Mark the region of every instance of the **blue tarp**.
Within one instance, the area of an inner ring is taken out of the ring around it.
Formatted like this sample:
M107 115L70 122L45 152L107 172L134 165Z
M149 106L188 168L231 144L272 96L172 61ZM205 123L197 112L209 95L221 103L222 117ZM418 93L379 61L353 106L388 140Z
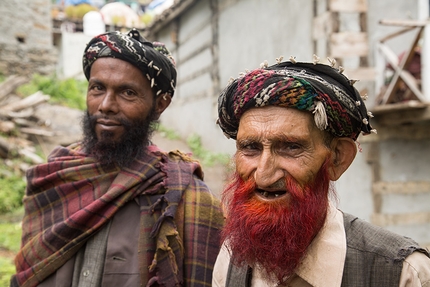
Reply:
M57 4L60 5L68 6L73 5L85 4L89 4L91 5L93 4L91 0L57 0Z
M147 7L148 10L153 10L157 7L161 5L165 2L167 1L165 0L153 0Z

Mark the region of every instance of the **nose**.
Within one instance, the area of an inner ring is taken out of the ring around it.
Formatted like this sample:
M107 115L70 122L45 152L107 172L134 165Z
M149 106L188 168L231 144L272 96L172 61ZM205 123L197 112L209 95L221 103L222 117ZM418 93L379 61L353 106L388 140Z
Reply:
M264 150L260 156L258 164L254 173L254 179L257 186L262 189L267 188L272 188L282 182L285 177L285 173L279 164L278 159L278 155L272 154L270 150Z
M115 93L112 91L107 90L100 103L98 109L102 114L114 114L118 113L118 102L117 104Z

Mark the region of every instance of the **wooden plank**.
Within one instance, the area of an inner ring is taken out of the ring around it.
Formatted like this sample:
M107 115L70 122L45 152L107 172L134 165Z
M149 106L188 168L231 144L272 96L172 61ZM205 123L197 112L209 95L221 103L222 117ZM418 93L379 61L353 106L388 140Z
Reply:
M383 43L391 39L401 35L412 30L416 29L417 28L413 26L411 27L407 27L390 34L380 39L379 42Z
M375 108L372 112L376 115L374 119L379 125L385 125L389 126L394 125L398 125L416 123L427 121L430 121L430 109L428 106L424 108L410 107L405 107L401 109L398 108L390 110L390 106L397 104L390 104L386 105L385 109L380 109L379 105L377 110Z
M45 95L40 91L37 92L27 97L15 102L10 103L4 106L0 107L0 111L2 112L13 111L13 112L22 110L23 109L30 107L35 106L41 103L46 102L50 99L50 95Z
M383 114L390 112L400 112L406 110L408 110L425 109L429 107L429 104L428 104L418 101L411 100L411 101L402 102L385 105L376 106L372 109L372 113L376 115Z
M10 93L14 92L16 88L28 82L29 81L27 77L24 76L12 75L8 77L0 84L0 100L7 97Z
M392 67L398 66L399 64L399 59L397 55L386 45L382 43L378 43L377 47L380 52L382 53L384 57Z
M380 126L376 120L372 121L372 125L377 129L378 133L377 135L367 136L360 136L360 143L372 143L376 141L383 142L381 141L398 140L405 140L403 139L412 140L430 140L430 135L428 125L424 124L406 125L386 125L383 127ZM375 114L375 119L377 119L381 116Z
M353 69L349 69L345 68L345 75L346 75L351 79L355 79L361 81L374 81L376 77L376 71L374 67L359 67L361 68Z
M393 26L412 27L422 27L426 26L429 22L425 20L393 20L383 19L378 22L382 25Z
M335 58L341 58L353 56L367 56L369 51L367 39L367 33L363 32L340 32L338 33L333 33L330 38L331 53L330 57Z
M330 0L329 3L329 10L339 12L366 12L368 7L367 6L367 0L347 0L349 1L341 0Z
M408 182L377 182L373 183L372 188L373 192L379 194L405 194L403 195L409 194L430 193L430 181L410 181Z
M430 222L430 212L416 212L418 213L396 214L386 214L376 213L372 215L371 221L375 224L382 227L398 225L406 225L425 224Z
M411 61L414 54L415 48L418 45L424 26L423 26L418 29L418 32L413 42L408 51L405 52L405 55L400 62L398 66L397 65L393 65L395 72L386 90L382 100L381 104L385 104L390 103L391 98L395 95L398 89L399 84L399 80L402 79L407 84L409 88L414 94L420 100L424 101L424 97L419 89L414 84L407 75L407 72L403 69L409 66L410 61Z
M329 36L333 31L333 23L332 14L329 10L324 13L319 15L313 19L313 39L315 40L324 38L328 38Z
M406 84L411 91L413 92L416 97L422 101L425 101L422 92L418 86L417 81L408 71L404 70L399 67L400 66L398 58L395 54L389 47L382 43L379 43L378 47L381 52L388 62L398 75ZM388 93L391 89L387 89L386 93L383 99L388 99L384 101L387 102L389 97ZM408 58L410 54L414 51L408 51ZM403 66L407 64L402 64ZM409 61L411 60L406 60Z

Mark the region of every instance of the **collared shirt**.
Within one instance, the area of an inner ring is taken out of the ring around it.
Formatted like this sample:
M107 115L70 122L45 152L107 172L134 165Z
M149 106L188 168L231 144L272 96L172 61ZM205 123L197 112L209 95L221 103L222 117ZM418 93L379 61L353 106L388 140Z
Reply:
M328 212L326 222L324 226L310 245L301 265L297 269L296 273L288 280L288 287L340 287L341 285L346 252L346 239L342 212L330 206ZM416 287L421 286L430 287L430 259L426 256L418 252L414 252L405 259L403 266L399 287ZM214 287L224 287L229 266L230 258L230 254L224 244L215 263L212 285ZM270 281L263 277L260 271L253 269L252 283L252 287L271 287L280 286L274 281Z

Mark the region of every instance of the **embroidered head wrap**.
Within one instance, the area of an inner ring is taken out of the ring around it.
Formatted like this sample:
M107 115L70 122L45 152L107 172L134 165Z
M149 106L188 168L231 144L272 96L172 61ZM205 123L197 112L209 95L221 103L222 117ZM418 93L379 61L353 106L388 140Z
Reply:
M353 86L353 82L336 69L328 65L315 63L293 62L280 62L272 66L253 70L234 80L221 92L218 101L218 112L219 116L218 123L226 137L236 139L240 119L244 112L252 108L270 105L290 107L314 113L315 125L321 130L325 130L337 137L349 137L356 140L360 133L369 134L377 131L372 129L369 120L372 115L367 109L359 93Z
M144 75L148 78L152 88L156 95L167 93L173 96L176 85L176 78L177 74L173 57L163 43L157 42L152 43L143 38L137 30L134 29L126 34L117 31L104 33L93 38L87 45L84 51L83 58L83 68L86 78L89 79L90 75L90 71L93 64L98 58L105 57L117 58L129 62L141 70Z

